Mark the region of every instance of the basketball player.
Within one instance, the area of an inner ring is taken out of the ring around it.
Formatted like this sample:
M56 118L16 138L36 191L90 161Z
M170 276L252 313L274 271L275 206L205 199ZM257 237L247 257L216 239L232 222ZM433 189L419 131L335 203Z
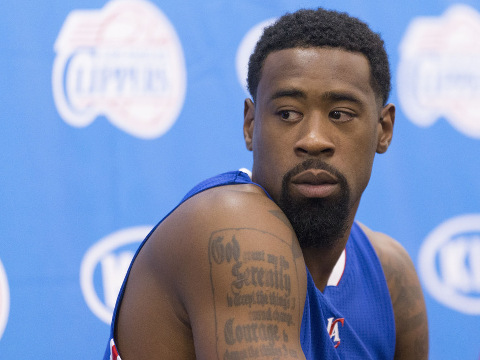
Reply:
M105 358L129 360L161 359L428 359L428 325L422 291L413 265L406 252L398 242L355 221L355 216L363 193L369 181L375 155L386 152L392 139L396 108L387 102L390 89L390 71L383 41L362 22L344 13L319 9L298 11L284 16L265 30L249 61L248 84L252 98L245 101L243 128L246 146L253 154L252 174L236 171L217 176L198 185L182 201L150 234L137 252L120 293L112 324L111 338Z

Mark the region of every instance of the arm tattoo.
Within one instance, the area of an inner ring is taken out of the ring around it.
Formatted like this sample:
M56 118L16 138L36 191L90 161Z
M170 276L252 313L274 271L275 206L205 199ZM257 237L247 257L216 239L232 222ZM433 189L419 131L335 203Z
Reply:
M209 245L210 278L214 303L217 355L217 359L292 358L299 356L289 344L290 327L295 326L299 327L302 316L298 302L299 297L298 290L298 276L292 243L282 240L274 235L256 229L240 228L219 230L211 234ZM259 235L275 242L275 247L280 249L283 255L267 250L262 242L249 242L248 251L243 251L243 242ZM216 288L217 279L228 277L229 288ZM236 318L235 312L247 313L247 317ZM232 311L216 311L221 307Z
M396 265L394 261L385 262L383 264L385 274L392 298L392 302L395 313L397 340L399 335L407 340L402 340L402 343L397 343L395 359L404 358L405 346L409 347L413 347L414 352L421 358L426 358L428 351L428 332L426 331L427 323L426 313L422 311L423 307L423 298L420 287L408 276L407 276L403 267Z

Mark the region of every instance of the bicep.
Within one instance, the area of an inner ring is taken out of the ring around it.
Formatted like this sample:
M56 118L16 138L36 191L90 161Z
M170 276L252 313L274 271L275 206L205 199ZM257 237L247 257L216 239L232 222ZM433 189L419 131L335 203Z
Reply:
M389 280L392 284L393 288L391 292L396 324L397 340L395 355L395 360L406 359L428 359L429 338L428 331L428 323L425 303L420 283L412 262L407 253L403 249L398 252L405 252L399 255L403 258L399 262L397 269L392 270L396 273L391 275Z
M300 329L306 290L305 266L296 240L290 231L272 233L255 227L217 229L209 234L208 246L197 256L208 265L204 270L202 279L197 275L196 285L191 288L185 302L193 333L196 355L198 359L227 358L237 359L263 357L303 358L300 342Z
M427 314L422 289L413 263L407 252L398 242L383 234L370 232L369 235L380 258L389 289L395 317L396 339L395 360L409 359L428 359L429 338Z

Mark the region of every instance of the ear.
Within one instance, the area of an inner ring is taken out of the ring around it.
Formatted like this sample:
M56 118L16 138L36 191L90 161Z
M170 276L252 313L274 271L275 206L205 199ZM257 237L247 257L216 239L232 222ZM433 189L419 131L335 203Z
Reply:
M392 104L388 104L382 109L380 121L378 125L380 129L378 135L377 147L376 152L381 154L386 152L391 142L392 138L395 119L395 106Z
M244 123L243 128L245 143L248 150L252 151L253 147L253 138L254 122L255 110L255 106L251 99L246 98L244 106Z

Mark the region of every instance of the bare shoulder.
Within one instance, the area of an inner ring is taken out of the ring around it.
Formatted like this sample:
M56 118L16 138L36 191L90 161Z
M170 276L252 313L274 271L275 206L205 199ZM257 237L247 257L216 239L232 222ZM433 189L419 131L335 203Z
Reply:
M253 185L234 185L215 188L199 193L181 205L161 223L140 253L132 268L119 318L119 347L131 348L140 341L149 350L139 349L146 357L160 354L162 358L195 358L199 359L260 357L264 351L278 356L302 358L299 335L306 290L305 264L294 233L286 217L261 189ZM137 352L131 351L131 357L144 358ZM139 329L148 328L141 336L137 334Z
M374 231L362 224L359 224L369 239L379 258L383 268L389 289L395 316L396 328L396 346L395 359L428 359L428 325L426 309L421 286L413 263L408 253L400 243L391 237L383 233Z
M397 241L388 235L384 233L375 231L369 228L365 224L359 223L360 226L365 233L369 239L376 252L379 257L383 267L389 263L394 262L399 262L398 266L402 265L408 267L413 266L409 255L402 245Z

